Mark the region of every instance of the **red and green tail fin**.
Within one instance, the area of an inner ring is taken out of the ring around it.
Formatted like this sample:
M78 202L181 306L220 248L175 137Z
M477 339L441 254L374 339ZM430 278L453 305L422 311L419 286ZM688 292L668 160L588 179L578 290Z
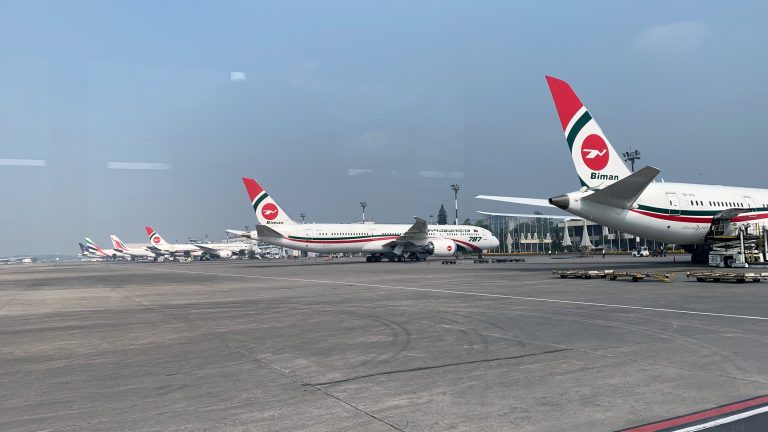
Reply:
M149 238L150 244L154 246L163 246L168 244L153 228L149 226L145 226L145 230Z
M253 208L256 213L257 218L260 223L266 225L286 225L295 223L277 204L271 196L253 179L244 177L242 180L247 192Z
M547 80L564 133L572 155L573 162L582 185L592 188L602 188L626 177L631 174L619 155L611 145L597 123L592 117L568 83L555 77L547 76Z
M113 249L117 250L118 251L124 251L128 249L127 246L115 235L113 234L109 236L111 240L113 245Z
M106 252L105 252L89 238L85 238L86 245L88 249L91 253L95 253L99 255L106 256L108 256Z

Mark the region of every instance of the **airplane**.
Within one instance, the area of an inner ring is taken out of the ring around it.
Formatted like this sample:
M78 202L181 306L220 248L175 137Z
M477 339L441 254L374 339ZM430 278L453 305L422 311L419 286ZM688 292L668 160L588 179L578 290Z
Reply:
M130 256L135 259L144 258L148 259L157 260L159 254L151 251L144 245L129 247L124 243L114 234L109 235L113 245L113 249L120 252Z
M243 236L278 246L312 252L325 253L367 253L366 262L380 262L384 257L390 261L425 260L427 256L450 257L460 252L482 253L482 250L497 247L500 241L487 230L476 226L460 225L428 225L426 221L420 218L415 218L415 224L377 224L373 223L353 224L297 224L279 207L275 201L253 178L242 178L243 182L260 225L256 225L256 231L245 232L231 231Z
M235 255L257 254L260 253L259 247L250 242L210 243L180 244L168 244L151 226L144 226L150 241L150 250L162 253L191 258L198 258L202 260L207 260L215 258L227 259Z
M698 264L707 263L715 226L727 222L746 229L764 229L768 216L768 190L764 189L687 183L655 182L659 169L647 166L633 173L626 166L590 113L567 82L547 75L546 79L571 153L573 162L582 187L576 191L546 199L483 195L476 198L539 206L556 207L578 216L606 226L652 240L677 244L690 253L692 262Z
M79 242L78 245L81 251L79 255L82 257L87 258L99 258L95 255L91 254L87 247L81 242Z
M229 258L235 255L245 256L250 255L259 258L262 252L258 245L251 242L236 241L238 242L198 243L193 244L204 251L201 259L222 258Z
M91 257L103 258L116 260L118 258L128 259L131 257L129 255L117 250L111 249L102 249L91 240L90 238L86 237L85 240L86 244L86 248Z
M196 257L198 258L202 256L203 250L191 244L169 244L150 226L145 226L145 230L149 238L150 244L149 249L154 252L190 258Z
M0 264L6 264L27 263L32 263L33 261L32 257L28 256L22 256L18 257L8 257L0 258Z

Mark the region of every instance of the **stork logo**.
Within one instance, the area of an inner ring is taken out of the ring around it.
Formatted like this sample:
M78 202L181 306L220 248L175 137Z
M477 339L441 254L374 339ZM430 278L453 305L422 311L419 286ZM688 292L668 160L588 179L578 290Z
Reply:
M452 251L453 247L450 245L447 246L447 251L450 252Z
M273 203L266 203L261 210L262 215L266 220L271 221L278 217L279 213L277 206Z
M609 153L607 145L603 138L599 135L595 134L591 134L584 139L581 148L581 156L583 161L588 168L595 171L601 171L606 167L609 161Z

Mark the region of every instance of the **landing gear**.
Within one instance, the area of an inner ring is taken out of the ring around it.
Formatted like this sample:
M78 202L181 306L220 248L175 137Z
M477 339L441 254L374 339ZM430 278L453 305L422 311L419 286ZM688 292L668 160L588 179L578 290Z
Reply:
M370 255L366 257L366 262L381 262L383 257L380 255Z

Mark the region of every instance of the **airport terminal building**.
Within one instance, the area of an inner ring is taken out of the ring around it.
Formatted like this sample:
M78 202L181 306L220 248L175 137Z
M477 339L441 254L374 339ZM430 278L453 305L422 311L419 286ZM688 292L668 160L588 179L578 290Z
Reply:
M632 251L641 246L646 246L652 249L666 246L664 244L637 237L631 233L624 233L594 222L576 219L572 220L553 219L537 217L501 216L495 215L486 217L485 221L491 232L499 238L501 243L498 249L491 252L508 253L528 252L537 253L545 253L572 250L584 247L604 247L607 252L618 251Z

